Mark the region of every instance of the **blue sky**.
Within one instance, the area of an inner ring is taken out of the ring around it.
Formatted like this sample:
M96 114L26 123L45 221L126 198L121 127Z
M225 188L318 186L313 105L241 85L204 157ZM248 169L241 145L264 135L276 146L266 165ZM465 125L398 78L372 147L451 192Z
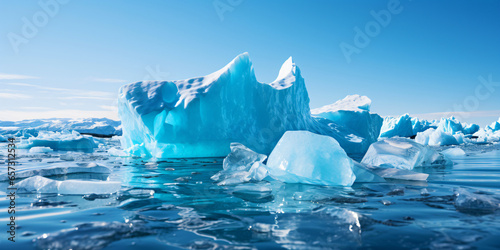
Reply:
M275 79L282 63L291 55L305 78L311 101L311 109L332 103L350 94L364 94L372 99L372 111L384 116L408 113L425 118L434 118L454 114L464 121L485 125L500 118L500 5L500 1L433 1L429 0L373 1L262 1L252 0L180 1L60 1L53 0L31 1L12 1L0 0L0 120L14 120L45 117L87 117L91 116L116 118L115 101L119 86L129 82L157 79L174 80L206 75L220 69L241 52L249 52L259 82L269 82ZM347 59L340 44L356 46L357 27L368 37ZM390 20L378 21L372 13L390 13ZM33 24L35 30L27 28Z

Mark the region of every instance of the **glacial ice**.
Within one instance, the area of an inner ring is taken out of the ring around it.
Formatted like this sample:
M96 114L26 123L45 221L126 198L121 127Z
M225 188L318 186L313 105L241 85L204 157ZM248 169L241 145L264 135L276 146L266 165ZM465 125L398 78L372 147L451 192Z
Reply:
M457 188L455 191L455 206L457 211L469 214L476 215L481 215L494 213L496 210L500 209L500 204L498 200L489 196L481 194L477 194L470 192L464 188Z
M46 153L53 152L53 150L49 147L32 147L29 151L29 153Z
M14 134L18 137L28 138L31 137L36 137L39 131L45 131L60 132L66 130L74 130L80 133L84 133L107 136L117 135L121 135L121 130L120 121L116 121L106 118L86 118L78 119L57 118L53 119L38 119L18 121L0 121L0 134Z
M363 158L361 163L377 167L388 168L393 168L411 170L415 167L422 166L445 165L453 164L448 158L432 149L406 138L393 137L393 138L384 139L372 144Z
M352 169L356 177L355 183L359 183L358 182L362 183L373 182L385 182L385 179L381 176L375 173L374 170L377 168L371 168L363 164L353 161L353 167Z
M35 176L23 180L14 185L19 193L46 193L69 194L105 194L114 193L121 189L121 182L101 181L90 181L72 180L58 181L50 179L40 176Z
M492 123L492 124L480 129L475 133L472 135L478 137L476 141L471 141L474 143L490 143L499 142L500 140L500 117L499 120L495 122Z
M383 123L380 134L380 137L386 137L388 138L397 136L402 137L409 137L413 135L414 135L413 130L412 118L407 114L405 114L397 118L395 117L385 117L383 121Z
M442 154L448 157L448 158L461 157L466 155L466 153L463 149L459 148L450 148L441 152L441 154Z
M354 95L350 95L332 104L316 109L311 110L311 113L315 116L321 117L330 120L337 124L347 128L350 128L360 136L368 140L369 144L375 142L379 136L383 121L383 120L378 114L370 113L371 100L367 96Z
M122 149L115 147L111 147L113 148L108 149L108 154L112 156L123 157L127 156L127 152L126 154Z
M9 140L7 138L1 135L0 136L0 142L6 142Z
M410 170L393 168L375 168L371 171L375 174L386 179L404 180L415 181L426 181L429 175L428 174L415 172Z
M356 178L352 170L354 164L336 140L330 137L316 134L306 131L287 131L278 142L268 159L266 166L271 177L286 183L300 183L322 185L347 186L351 186Z
M416 137L415 136L415 141L423 145L440 146L453 145L457 145L460 143L457 139L457 137L463 142L463 137L460 137L460 135L456 137L450 133L444 132L440 129L439 128L435 129L431 128L423 132L418 133Z
M27 170L19 169L21 170L16 171L16 177L17 179L33 177L34 176L41 176L46 177L48 176L63 175L81 173L87 173L110 174L111 170L109 168L99 165L95 163L81 163L73 165L68 166L68 164L64 162L63 166L57 166L60 164L54 164L54 166L46 168ZM0 181L8 181L9 177L6 172L0 175Z
M165 158L208 157L226 156L230 151L230 143L237 142L258 153L269 154L284 133L291 130L305 130L332 137L341 145L348 154L364 154L372 140L357 133L363 129L345 127L325 118L311 116L307 90L299 69L290 57L283 65L276 80L268 84L258 82L255 76L252 64L247 53L240 55L222 69L208 76L176 81L153 81L132 83L124 86L120 89L118 104L123 131L122 146L129 154ZM373 117L367 113L363 119Z
M253 179L254 180L259 181L263 179L267 176L267 170L263 164L262 164L268 156L261 154L259 154L238 143L231 143L230 147L231 151L223 161L223 170L211 177L214 181L218 181L218 185L229 185L247 182Z
M31 137L26 140L22 141L19 147L22 148L26 148L30 149L34 147L47 147L53 150L73 151L77 151L92 152L94 148L98 148L94 140L91 136L82 135L75 131L49 132L44 131L39 133L37 137Z

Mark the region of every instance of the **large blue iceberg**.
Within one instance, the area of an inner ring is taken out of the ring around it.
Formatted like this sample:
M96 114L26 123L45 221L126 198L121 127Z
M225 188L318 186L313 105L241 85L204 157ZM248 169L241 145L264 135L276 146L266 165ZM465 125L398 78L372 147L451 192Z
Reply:
M261 83L257 81L252 64L247 53L240 55L222 69L208 76L176 81L153 81L132 83L121 87L119 95L119 115L121 119L123 132L122 145L131 155L146 156L161 158L207 157L224 157L230 152L230 144L234 142L239 143L258 153L269 154L284 133L291 130L305 130L315 133L332 137L337 140L344 150L351 155L363 155L374 140L366 137L370 132L364 132L344 126L326 118L311 116L308 93L299 69L290 58L283 64L276 80L270 83ZM371 119L371 114L365 116Z

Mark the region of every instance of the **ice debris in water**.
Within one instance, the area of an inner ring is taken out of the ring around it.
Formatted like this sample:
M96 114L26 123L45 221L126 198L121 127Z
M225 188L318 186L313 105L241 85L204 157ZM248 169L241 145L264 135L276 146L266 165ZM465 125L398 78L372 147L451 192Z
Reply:
M480 215L489 214L493 213L500 208L500 204L498 200L492 197L482 194L477 194L470 192L464 188L457 188L455 191L455 206L458 211L464 213L475 215Z
M245 53L240 55L222 69L207 76L177 81L149 81L132 83L124 86L120 89L118 100L118 108L123 127L122 146L128 153L138 156L150 156L161 158L218 157L226 156L230 151L230 143L238 142L258 153L269 154L284 133L293 130L305 130L332 137L350 154L364 154L373 140L362 135L374 135L380 125L376 118L372 121L359 121L359 127L347 127L325 118L311 115L307 90L299 68L290 58L283 64L275 81L267 84L258 82L249 55ZM358 114L348 112L345 116L353 122L357 119L371 119L377 116L363 111ZM366 104L359 106L366 109Z
M29 151L29 153L46 153L53 152L53 150L49 147L32 147Z
M34 176L21 181L16 184L15 185L19 193L45 193L68 194L105 194L114 193L121 189L121 182L101 181L88 181L72 180L58 181L39 176Z
M385 182L385 179L381 176L375 173L374 170L376 168L370 168L367 166L363 164L353 161L353 171L356 177L355 183L362 182Z
M59 167L50 167L41 169L25 170L20 170L16 172L16 178L20 179L21 178L26 178L38 175L39 176L45 176L63 175L81 173L87 173L110 174L111 170L109 168L99 165L95 163L85 163L83 164L76 164L76 166L69 166ZM3 173L5 174L0 174L0 181L5 181L9 179L8 173Z
M7 142L8 141L7 138L0 134L0 142Z
M127 156L127 153L123 150L117 147L113 147L109 149L108 150L108 154L112 156L123 157Z
M231 143L231 151L223 161L223 170L211 177L213 180L218 181L218 185L228 185L246 182L253 180L259 181L263 179L267 176L267 170L263 164L264 160L268 157L265 155L256 153L243 145L238 143Z
M31 137L26 140L28 141L22 141L19 147L22 148L45 147L51 148L53 150L76 151L92 152L94 148L97 148L97 145L92 137L92 136L81 135L81 134L75 131L64 131L60 132L40 132L37 137Z
M404 138L395 137L393 138L384 139L370 145L369 150L362 159L361 163L373 166L385 168L394 168L411 170L415 167L422 166L449 165L453 163L441 154L430 148L415 142L412 140Z
M356 178L352 170L353 165L352 161L336 140L330 137L316 134L306 131L287 131L280 140L270 155L266 165L270 176L278 180L288 183L299 183L323 185L328 185L351 186Z
M426 181L429 175L424 173L420 173L409 170L404 169L388 168L375 168L371 170L376 174L386 179L404 180L417 181Z
M466 154L466 153L463 149L459 148L448 148L440 153L450 158L457 157L465 156Z

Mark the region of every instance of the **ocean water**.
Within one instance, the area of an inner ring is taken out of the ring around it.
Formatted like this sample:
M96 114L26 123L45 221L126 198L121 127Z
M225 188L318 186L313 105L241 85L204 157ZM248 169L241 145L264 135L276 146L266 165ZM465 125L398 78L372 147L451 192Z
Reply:
M463 249L500 248L500 210L485 209L482 203L473 203L468 209L455 205L456 193L460 189L491 199L500 199L500 145L464 146L468 156L455 159L456 165L446 167L416 169L430 174L428 182L402 181L389 181L385 183L355 184L352 188L330 187L281 183L273 180L229 186L218 186L209 178L222 169L222 158L182 159L149 162L139 158L124 158L108 156L106 149L120 144L112 139L102 139L103 146L92 153L74 152L58 152L31 154L25 150L18 151L18 173L26 170L93 162L111 169L111 174L72 174L47 177L59 180L119 181L123 184L119 193L108 195L16 194L16 243L7 241L9 216L5 208L10 205L6 197L8 182L0 182L1 232L0 249L220 249L289 248L293 249L370 248ZM0 174L6 174L6 143L1 143Z

